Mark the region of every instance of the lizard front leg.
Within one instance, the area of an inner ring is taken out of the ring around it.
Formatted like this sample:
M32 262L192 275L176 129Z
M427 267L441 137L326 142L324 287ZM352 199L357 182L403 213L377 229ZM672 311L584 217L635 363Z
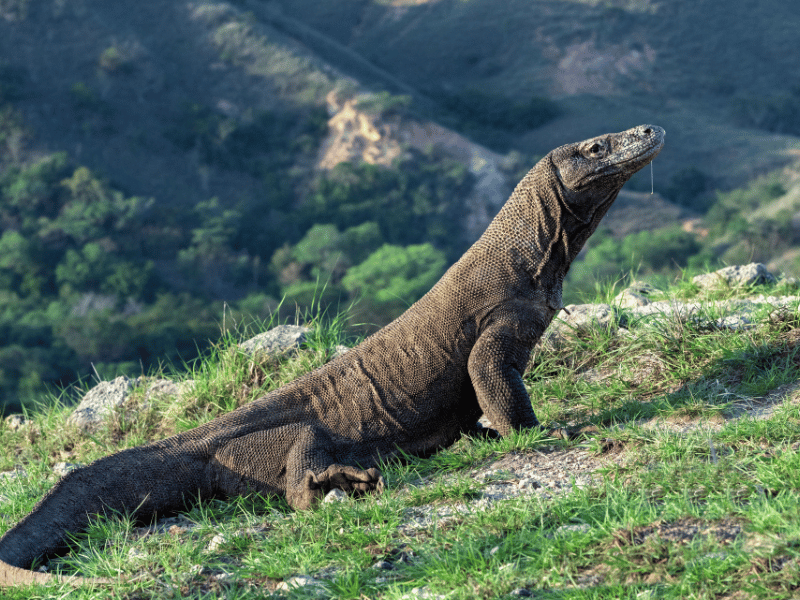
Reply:
M543 332L549 319L544 318L529 320L513 316L496 318L480 335L470 353L468 371L479 405L496 430L504 436L514 430L536 427L540 424L534 412L522 378L533 345Z

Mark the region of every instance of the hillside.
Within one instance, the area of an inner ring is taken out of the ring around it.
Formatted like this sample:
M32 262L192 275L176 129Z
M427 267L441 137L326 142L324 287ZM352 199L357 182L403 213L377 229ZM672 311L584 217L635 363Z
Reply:
M486 0L210 1L190 3L150 0L123 7L96 0L0 2L0 405L16 409L44 393L94 376L138 375L166 365L182 370L230 324L304 313L319 304L336 309L356 301L362 333L389 321L422 294L479 234L535 159L560 144L650 121L667 128L667 144L651 172L640 173L631 181L570 274L565 298L572 302L631 271L662 282L682 276L681 271L757 259L791 275L800 273L799 93L792 85L800 70L793 44L799 14L788 2L719 6L713 2L520 0L498 3Z
M64 584L2 591L8 600L36 597L97 598L101 594L132 600L169 597L207 598L465 599L531 597L553 600L568 598L632 599L794 598L800 584L798 450L800 440L798 281L736 283L729 270L666 289L604 289L599 303L572 308L567 323L556 323L532 355L523 380L539 417L547 427L567 424L585 433L573 442L546 437L540 432L521 432L500 440L466 436L430 458L385 463L382 468L388 488L382 495L355 499L333 492L316 510L292 512L281 498L257 496L199 502L183 513L143 524L115 518L99 521L65 556L42 563L45 571L127 579L102 588ZM180 381L147 379L101 383L87 397L119 400L91 422L74 418L84 411L53 400L25 418L16 415L0 423L0 533L19 520L62 474L101 456L200 424L327 362L342 347L342 314L335 320L317 319L300 349L280 356L249 353L239 341L253 331L225 337Z

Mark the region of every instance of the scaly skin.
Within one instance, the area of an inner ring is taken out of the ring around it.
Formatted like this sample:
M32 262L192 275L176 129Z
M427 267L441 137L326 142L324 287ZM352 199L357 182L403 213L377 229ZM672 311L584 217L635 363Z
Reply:
M69 533L83 531L92 515L118 510L142 519L180 509L198 498L224 497L253 491L284 495L295 509L307 509L334 487L354 494L383 489L383 480L376 466L380 458L396 454L427 455L451 444L485 413L500 434L539 425L521 377L532 349L561 306L562 283L570 265L627 180L655 157L664 144L664 130L645 124L620 133L608 134L552 150L525 176L482 237L446 273L432 289L400 317L339 358L289 384L207 424L166 439L113 454L64 476L27 516L0 539L0 586L48 581L51 577L26 570L36 558L64 550Z

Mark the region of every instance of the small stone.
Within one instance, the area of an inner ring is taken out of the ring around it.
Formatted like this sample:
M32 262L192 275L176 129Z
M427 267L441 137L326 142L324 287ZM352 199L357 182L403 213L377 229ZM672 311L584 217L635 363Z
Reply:
M15 479L19 477L27 477L27 472L24 468L18 467L13 470L14 471L9 471L0 473L0 477L10 479Z
M155 398L174 397L179 397L187 386L186 386L185 382L177 383L170 380L158 379L149 384L145 396L145 400L150 400Z
M614 304L622 308L632 308L649 305L651 301L648 297L658 292L658 290L650 284L642 282L634 282L614 298Z
M129 397L134 387L135 381L121 375L112 381L103 381L88 391L79 404L69 417L67 421L85 431L89 431L97 427L115 409L123 404Z
M554 535L562 537L572 534L579 533L583 533L587 532L591 530L591 526L587 524L568 524L560 527L555 530Z
M277 585L276 590L287 591L294 589L315 586L319 586L321 582L309 576L301 575L293 576Z
M335 346L332 350L331 359L332 360L341 356L350 350L350 347L340 344Z
M187 531L187 528L176 525L169 526L168 533L171 535L175 536L179 536L183 534Z
M330 503L341 502L347 499L347 494L342 490L338 488L332 488L326 495L323 500L323 503Z
M390 561L381 560L372 565L372 568L380 570L392 570L396 568Z
M229 542L229 537L221 533L214 536L209 543L207 547L207 551L213 552L219 549L220 547Z
M307 335L311 330L307 327L292 325L280 325L239 344L239 348L245 353L254 357L263 356L273 356L297 350L307 339Z
M560 311L545 332L538 344L543 347L557 349L564 346L567 341L577 335L585 334L596 329L616 331L617 327L614 310L609 304L583 304L579 305L569 305Z
M423 599L438 600L443 600L445 596L439 594L435 594L430 591L425 585L424 587L420 587L414 588L408 593L401 597L401 598L409 600L413 600L417 598Z
M5 422L8 428L13 431L17 431L30 422L24 415L18 414L12 414L5 418Z
M517 588L511 592L510 596L521 597L532 597L533 593L529 589L525 588Z
M81 465L75 463L59 462L54 465L52 469L53 473L58 476L62 477L71 471L76 469L80 467Z
M752 285L756 285L768 283L775 283L776 279L767 269L765 265L761 263L752 263L745 265L736 265L723 268L711 273L702 274L694 277L692 281L701 288L707 289L724 286L733 287L733 288Z
M521 490L531 490L536 489L541 487L537 481L532 478L524 478L519 481L518 486Z

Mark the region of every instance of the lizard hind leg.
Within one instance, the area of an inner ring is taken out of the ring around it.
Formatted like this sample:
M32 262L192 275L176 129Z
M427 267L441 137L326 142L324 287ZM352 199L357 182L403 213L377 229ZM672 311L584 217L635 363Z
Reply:
M359 496L371 491L382 492L385 488L385 482L379 470L373 467L365 469L352 465L339 463L337 457L337 445L325 431L311 426L305 425L287 458L286 489L287 502L295 509L308 509L319 503L330 490L337 488L352 495ZM349 448L342 448L348 455L353 449L351 443Z
M254 491L262 493L285 494L288 504L296 509L307 509L323 499L326 493L335 488L357 495L370 491L381 491L385 488L383 477L376 468L362 469L355 466L337 463L335 443L324 430L307 424L289 424L244 435L224 442L215 453L209 466L212 487L219 493L230 496Z

